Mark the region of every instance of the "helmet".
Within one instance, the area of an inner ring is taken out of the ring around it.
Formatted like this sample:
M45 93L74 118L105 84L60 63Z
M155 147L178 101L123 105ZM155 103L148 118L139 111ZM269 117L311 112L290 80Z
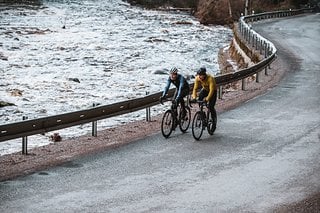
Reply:
M175 67L174 67L170 70L170 74L177 74L178 73L178 69Z
M206 75L206 68L205 67L201 67L197 72L197 75Z

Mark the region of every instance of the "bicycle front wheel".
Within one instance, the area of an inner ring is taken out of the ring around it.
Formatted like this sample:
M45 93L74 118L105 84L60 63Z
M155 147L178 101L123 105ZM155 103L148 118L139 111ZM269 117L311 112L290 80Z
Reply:
M204 122L203 118L204 120L203 112L199 111L194 115L194 116L192 124L192 132L194 139L199 140L200 140L201 137L203 133L204 127Z
M162 135L166 138L168 138L171 134L173 130L174 126L174 118L173 114L171 110L167 110L164 114L162 119L161 128Z
M179 119L179 127L180 129L183 133L186 132L190 125L191 121L191 112L189 107L186 107L186 114L183 118L182 115L182 108L180 108Z

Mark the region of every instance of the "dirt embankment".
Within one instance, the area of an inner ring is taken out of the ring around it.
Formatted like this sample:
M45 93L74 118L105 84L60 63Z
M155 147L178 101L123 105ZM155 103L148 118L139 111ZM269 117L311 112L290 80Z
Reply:
M296 7L292 0L275 1L261 0L250 1L242 0L199 0L196 11L195 15L199 20L203 24L218 24L220 25L231 24L239 19L247 10L247 14L258 13L269 11L289 9L290 8L292 9ZM245 3L248 2L248 4Z
M208 25L209 24L228 25L238 20L241 15L245 15L244 14L246 10L249 14L255 13L255 14L268 11L291 9L297 8L300 4L305 4L309 2L306 0L284 0L280 1L268 0L257 0L253 1L239 0L160 0L156 1L144 0L129 0L127 1L133 5L140 5L149 8L159 8L171 10L173 6L173 8L190 8L190 11L199 19L200 23Z

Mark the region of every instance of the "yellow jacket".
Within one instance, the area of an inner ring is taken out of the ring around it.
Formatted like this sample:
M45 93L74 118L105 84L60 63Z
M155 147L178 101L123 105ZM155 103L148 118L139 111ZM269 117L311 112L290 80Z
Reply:
M216 82L214 77L208 74L207 73L207 77L202 81L197 74L197 76L196 76L193 90L192 97L193 98L195 99L197 96L197 91L200 84L201 84L202 88L207 91L209 92L207 97L205 99L206 101L210 101L215 91L217 91L217 89Z

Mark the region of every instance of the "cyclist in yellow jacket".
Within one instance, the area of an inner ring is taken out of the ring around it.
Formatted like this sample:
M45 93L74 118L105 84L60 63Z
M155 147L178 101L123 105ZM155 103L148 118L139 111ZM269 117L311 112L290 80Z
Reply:
M206 69L207 68L203 67L197 71L197 75L196 75L192 96L192 98L195 99L197 98L197 90L201 84L202 88L199 93L198 98L200 101L204 100L208 103L212 118L214 121L216 111L214 107L215 107L217 96L217 89L216 82L214 77L206 73Z

